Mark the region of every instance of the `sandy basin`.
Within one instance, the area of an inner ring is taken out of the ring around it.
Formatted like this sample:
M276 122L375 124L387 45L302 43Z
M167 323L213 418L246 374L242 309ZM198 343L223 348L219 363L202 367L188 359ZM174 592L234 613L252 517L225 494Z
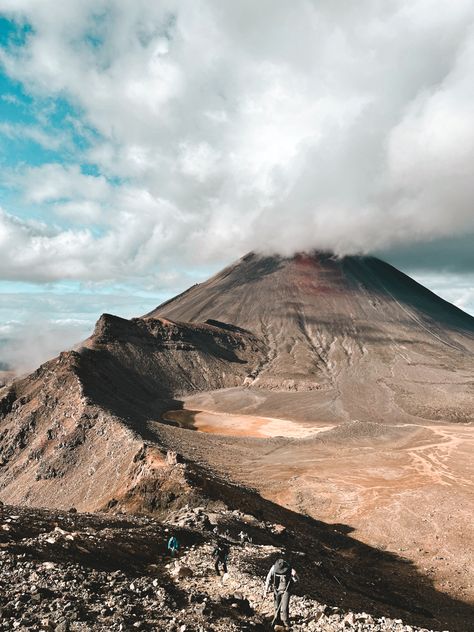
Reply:
M182 409L165 412L162 416L163 420L183 428L195 430L201 432L226 436L265 438L280 436L290 438L305 438L329 430L335 426L329 424L310 426L301 424L297 422L284 419L240 414L195 410Z

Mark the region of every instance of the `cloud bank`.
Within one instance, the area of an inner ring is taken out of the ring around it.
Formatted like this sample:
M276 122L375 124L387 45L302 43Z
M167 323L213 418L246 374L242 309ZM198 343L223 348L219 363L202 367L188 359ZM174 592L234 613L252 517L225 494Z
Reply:
M72 282L43 285L17 284L9 282L0 284L2 299L0 303L0 386L2 382L2 371L9 370L19 375L34 369L46 360L56 356L59 352L72 347L89 336L92 332L94 324L100 314L106 311L128 318L150 311L162 300L168 297L169 293L160 294L155 291L149 293L145 291L138 292L132 287L111 286L100 288L94 286L84 287L80 284ZM189 280L180 279L182 282L190 284ZM173 285L173 279L167 280Z
M78 135L88 130L87 144L76 147L68 162L17 166L4 177L25 205L42 209L41 221L18 216L7 207L0 215L1 277L45 281L67 278L97 281L143 277L178 260L184 265L232 258L252 249L289 253L310 248L330 248L341 254L389 250L474 233L474 179L471 172L474 161L474 4L469 0L441 3L434 0L392 0L388 2L328 0L269 0L229 2L193 0L163 1L73 0L59 4L54 0L0 0L0 12L23 27L24 37L1 48L0 60L7 74L19 82L33 99L65 99L76 108ZM29 131L45 144L52 137ZM88 173L82 165L94 165Z

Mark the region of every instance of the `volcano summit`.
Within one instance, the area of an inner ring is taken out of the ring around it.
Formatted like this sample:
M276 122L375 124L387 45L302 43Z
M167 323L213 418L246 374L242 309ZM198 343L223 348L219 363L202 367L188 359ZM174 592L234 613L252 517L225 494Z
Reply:
M340 421L356 419L389 422L411 421L415 420L474 421L473 367L474 339L474 319L432 293L386 263L371 257L348 257L340 259L324 254L286 259L249 254L205 283L194 287L148 314L145 318L160 316L179 321L202 322L213 318L253 332L265 345L265 355L247 376L245 384L249 389L258 388L256 403L250 403L251 395L240 396L236 409L255 410L283 414L309 420ZM219 403L234 396L223 394L215 398Z
M0 391L0 499L11 503L92 511L107 509L164 513L171 508L219 497L231 507L247 501L246 488L280 508L338 525L367 544L399 553L424 568L429 562L435 588L465 601L474 598L472 508L474 499L472 458L474 409L474 319L387 264L373 257L336 257L323 253L286 258L249 254L204 283L196 285L142 317L129 320L103 314L90 338L74 351L68 351ZM172 452L178 452L185 466L173 466Z

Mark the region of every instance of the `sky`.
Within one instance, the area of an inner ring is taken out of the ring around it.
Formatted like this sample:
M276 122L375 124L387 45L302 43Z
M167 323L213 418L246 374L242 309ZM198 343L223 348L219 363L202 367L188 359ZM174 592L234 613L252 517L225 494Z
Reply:
M379 255L468 312L474 315L474 108L474 3L470 0L267 0L133 0L41 0L0 0L0 366L26 371L85 337L103 311L127 317L139 315L251 250L288 255L302 250L329 249L340 255L363 253Z

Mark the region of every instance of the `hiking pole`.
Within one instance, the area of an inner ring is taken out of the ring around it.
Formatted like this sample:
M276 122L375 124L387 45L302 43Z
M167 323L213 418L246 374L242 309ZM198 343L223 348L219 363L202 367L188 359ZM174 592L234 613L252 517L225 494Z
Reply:
M270 625L272 628L277 619L280 612L283 600L283 596L287 593L289 588L289 584L287 584L287 585L284 592L282 594L282 598L281 596L280 602L276 611L273 619Z
M342 585L340 581L338 580L336 576L332 575L332 576L341 587L342 587Z
M281 609L281 600L280 603L277 609L273 619L270 624L270 628L272 628L274 625L278 617L279 613Z

